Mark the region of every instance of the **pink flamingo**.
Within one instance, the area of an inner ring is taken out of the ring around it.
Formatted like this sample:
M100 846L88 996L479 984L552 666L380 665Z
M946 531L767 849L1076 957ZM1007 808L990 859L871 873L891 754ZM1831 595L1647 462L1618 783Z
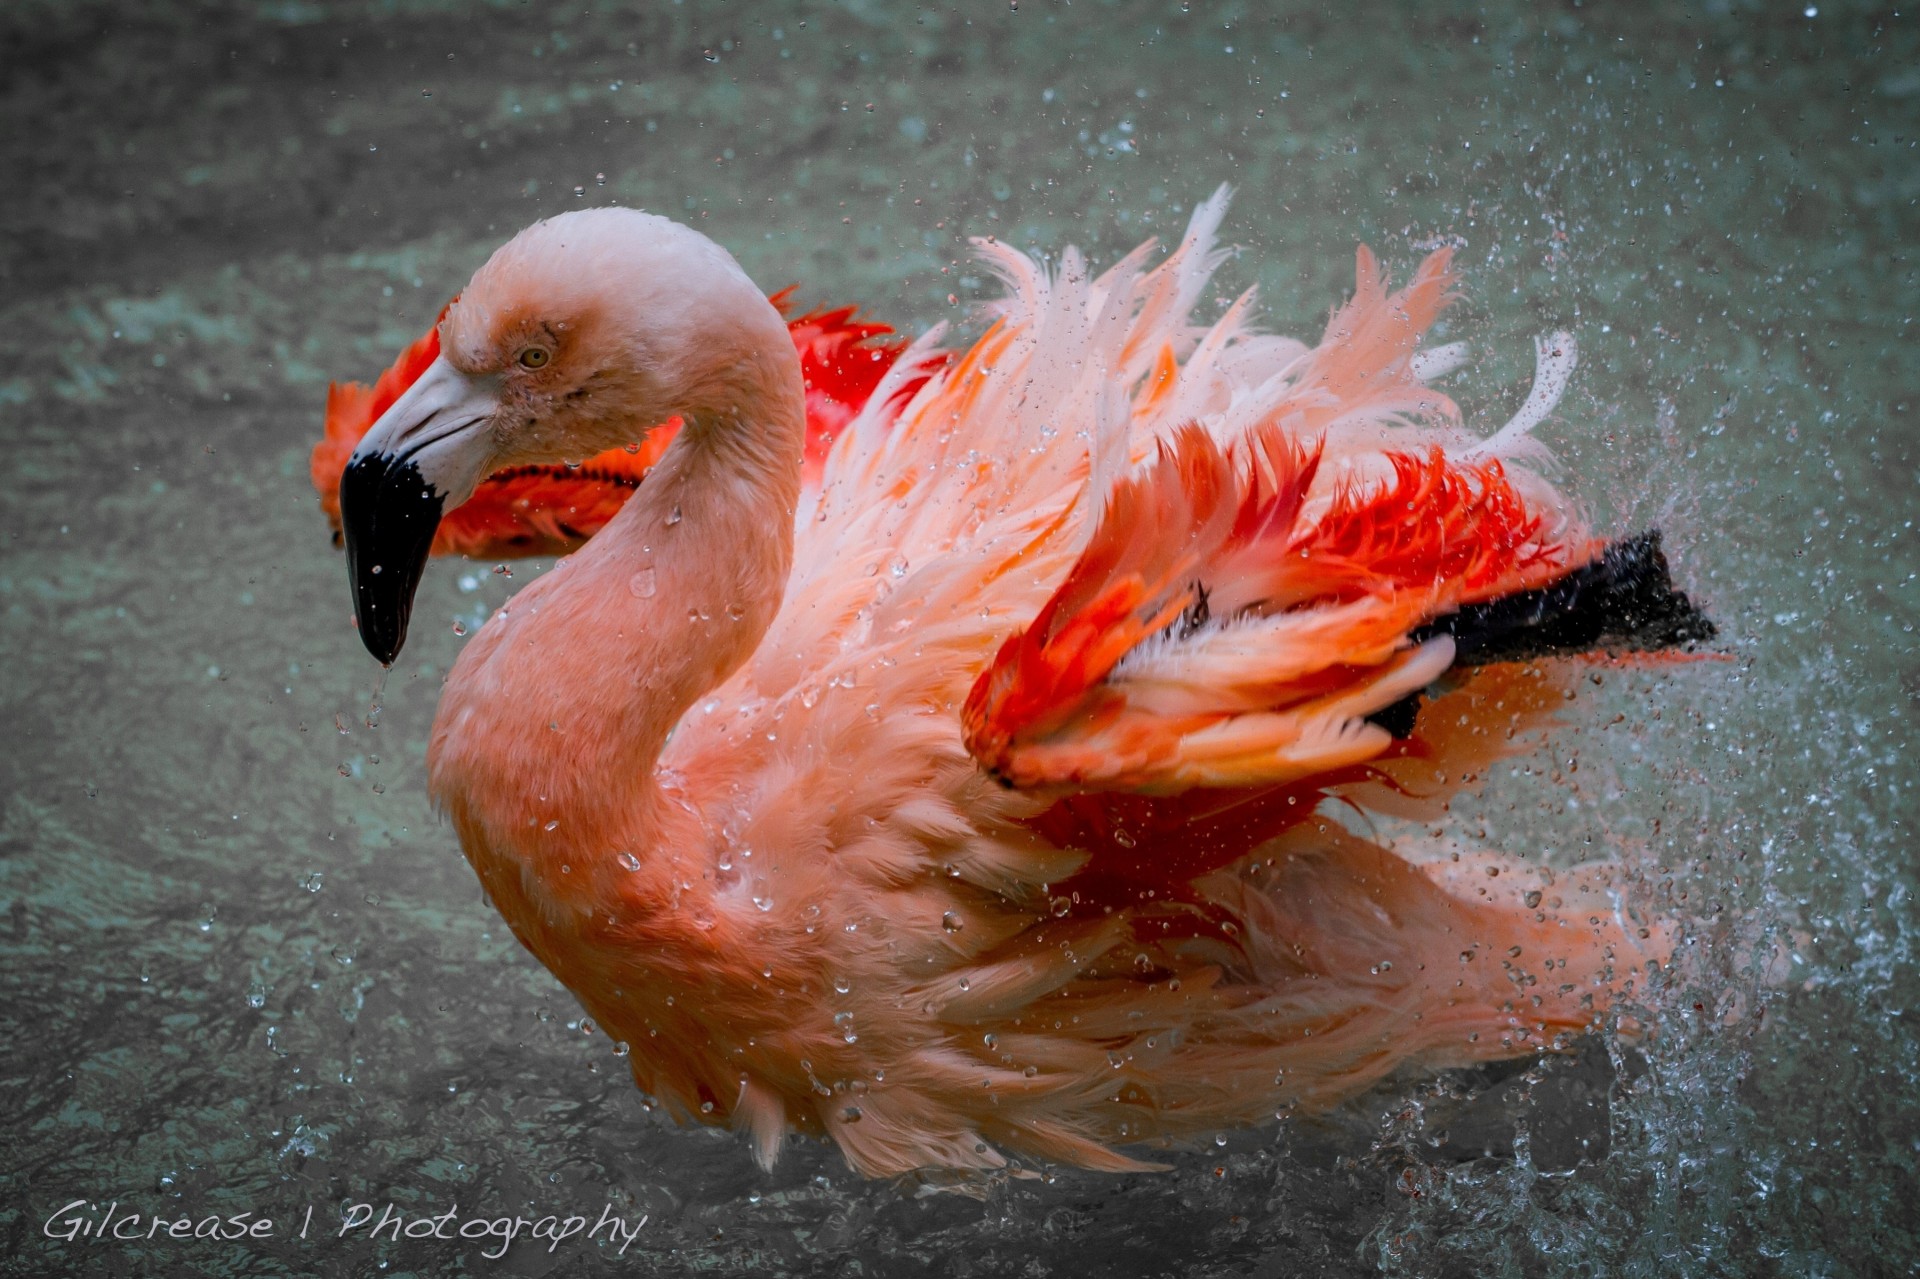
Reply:
M1544 341L1534 395L1514 422L1478 441L1425 380L1459 353L1415 349L1449 296L1444 250L1396 294L1363 248L1356 291L1315 347L1255 332L1249 293L1208 326L1191 318L1215 267L1225 190L1198 206L1179 249L1153 267L1146 244L1098 276L1070 249L1051 272L1001 244L979 250L1010 288L988 333L934 374L937 330L909 348L805 484L806 390L782 317L723 250L687 227L624 208L569 213L527 228L483 265L440 323L440 350L352 451L340 498L362 640L391 663L437 523L491 473L619 449L654 422L684 422L635 495L588 544L520 592L469 641L446 681L429 751L430 784L486 889L519 938L629 1053L635 1081L680 1116L742 1131L769 1167L790 1131L828 1135L861 1174L997 1169L1016 1156L1115 1172L1156 1166L1121 1150L1337 1101L1403 1068L1431 1068L1553 1048L1594 1021L1664 949L1660 929L1630 924L1602 870L1554 878L1495 852L1436 858L1374 844L1336 823L1323 800L1424 818L1563 701L1551 666L1504 661L1596 647L1653 648L1712 633L1670 582L1655 538L1598 542L1570 502L1520 460L1572 367L1566 335Z

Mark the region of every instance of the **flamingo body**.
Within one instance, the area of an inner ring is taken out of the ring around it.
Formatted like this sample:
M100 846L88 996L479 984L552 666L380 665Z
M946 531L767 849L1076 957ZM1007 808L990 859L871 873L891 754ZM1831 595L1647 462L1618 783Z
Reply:
M1450 793L1564 703L1549 668L1454 669L1475 610L1587 579L1605 552L1572 503L1526 464L1528 415L1482 442L1420 374L1445 358L1417 350L1452 281L1444 252L1394 294L1363 249L1357 292L1316 347L1256 333L1248 294L1210 326L1190 317L1213 272L1225 192L1198 207L1182 245L1154 267L1146 245L1097 277L1072 250L1052 273L999 244L980 251L1011 287L993 328L950 363L932 333L898 354L808 480L806 385L780 317L725 254L689 229L622 209L567 215L532 227L494 255L442 320L439 354L354 450L344 520L362 588L403 498L451 507L499 469L612 448L648 423L683 421L634 494L583 547L521 592L468 642L446 683L429 753L431 788L501 914L629 1056L636 1083L683 1117L740 1129L769 1166L791 1131L828 1135L862 1174L996 1169L1018 1156L1117 1172L1153 1166L1123 1149L1336 1102L1394 1072L1538 1051L1590 1026L1663 943L1623 920L1604 869L1554 878L1490 851L1447 860L1379 846L1340 826L1323 800L1434 819ZM1547 396L1572 356L1565 340L1541 357ZM1690 617L1659 564L1656 593ZM1427 691L1411 732L1389 729Z

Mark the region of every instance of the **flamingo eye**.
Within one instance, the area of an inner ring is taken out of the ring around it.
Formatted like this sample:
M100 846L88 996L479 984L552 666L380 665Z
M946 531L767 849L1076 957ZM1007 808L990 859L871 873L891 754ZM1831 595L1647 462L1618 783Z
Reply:
M522 366L529 369L539 369L545 367L551 359L551 353L543 347L537 346L531 346L521 351L518 357L518 363Z

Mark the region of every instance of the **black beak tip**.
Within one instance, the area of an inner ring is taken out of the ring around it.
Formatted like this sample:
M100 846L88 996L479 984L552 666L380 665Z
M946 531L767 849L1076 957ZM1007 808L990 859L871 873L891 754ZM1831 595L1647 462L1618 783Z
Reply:
M414 596L443 513L444 502L409 459L372 456L354 459L341 475L341 508L349 571L354 590L356 620L363 644L382 665L391 667L404 644Z
M371 627L363 623L358 625L363 643L369 652L383 667L392 668L405 641L406 621L402 620L397 627ZM356 613L356 623L360 619Z

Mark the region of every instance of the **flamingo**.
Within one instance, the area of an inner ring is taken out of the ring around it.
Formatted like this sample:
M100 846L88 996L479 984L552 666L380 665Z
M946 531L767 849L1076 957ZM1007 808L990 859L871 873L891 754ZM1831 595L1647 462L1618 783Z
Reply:
M1566 703L1552 655L1671 647L1712 635L1712 625L1671 582L1656 534L1608 543L1543 475L1529 431L1551 411L1573 365L1570 336L1541 340L1534 391L1513 421L1481 440L1429 380L1462 358L1458 347L1419 348L1454 282L1444 249L1395 292L1362 247L1355 290L1314 346L1258 332L1249 290L1208 325L1193 318L1217 266L1226 188L1196 206L1181 244L1157 264L1149 242L1097 275L1069 248L1051 269L991 239L976 248L1008 288L986 333L949 361L937 328L901 352L808 479L806 384L780 314L722 247L689 228L633 209L584 209L537 222L496 251L443 313L433 354L351 450L338 495L361 640L383 664L395 660L436 528L493 474L621 449L654 423L682 423L629 501L583 546L519 592L469 640L445 681L428 751L429 791L510 928L627 1055L636 1084L681 1119L736 1129L769 1169L792 1133L829 1137L858 1174L971 1177L1049 1163L1117 1173L1162 1167L1152 1148L1344 1099L1392 1075L1563 1048L1668 953L1658 921L1637 922L1605 866L1554 876L1506 853L1379 843L1338 819L1347 810L1440 820L1449 798Z

